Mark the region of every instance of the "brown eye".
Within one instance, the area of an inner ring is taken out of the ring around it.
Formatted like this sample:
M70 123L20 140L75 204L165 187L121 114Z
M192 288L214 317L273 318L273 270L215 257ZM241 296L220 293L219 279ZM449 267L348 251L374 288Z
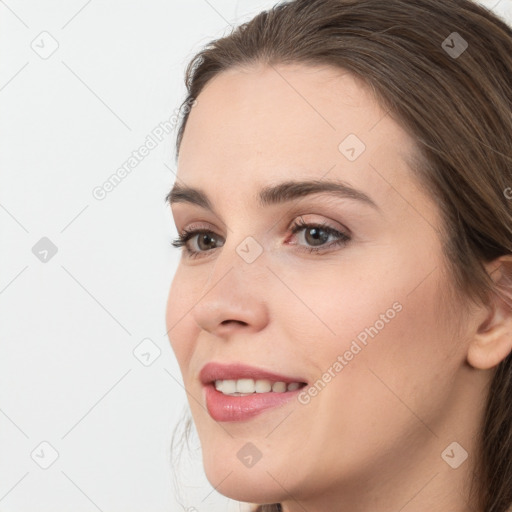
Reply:
M296 244L298 245L305 246L300 250L305 250L311 253L318 252L336 246L344 246L352 239L349 235L338 230L326 224L308 224L301 219L294 224L292 228L292 233L296 234L300 232L304 232L303 237L305 244ZM326 244L330 236L334 237L334 241Z
M194 229L192 230L185 230L179 234L178 238L171 242L171 245L176 248L183 247L187 256L190 257L197 257L203 254L205 254L216 248L215 244L219 241L219 238L211 231L203 229ZM197 248L190 248L190 241L193 241L197 236Z
M304 238L308 244L315 246L320 245L324 243L329 239L330 233L323 229L316 227L308 227L304 232Z
M206 250L206 251L216 247L212 247L212 245L215 246L216 240L215 234L213 237L210 233L202 233L204 234L199 234L199 235L197 239L197 245L198 247L201 251Z

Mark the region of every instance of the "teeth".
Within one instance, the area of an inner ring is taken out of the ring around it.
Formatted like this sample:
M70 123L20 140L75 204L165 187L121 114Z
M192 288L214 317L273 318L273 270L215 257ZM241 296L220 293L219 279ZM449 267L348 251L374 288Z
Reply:
M283 382L276 382L272 384L272 391L275 392L282 392L286 391L286 384Z
M272 389L272 385L270 381L268 380L256 380L255 383L254 388L255 386L255 392L258 393L270 392Z
M255 393L279 392L294 391L300 387L300 383L296 382L287 384L283 382L272 382L266 379L256 380L243 378L245 379L231 380L215 380L215 386L216 390L227 395L245 395Z
M241 393L253 393L255 390L255 384L253 380L251 379L240 379L236 381L236 392Z

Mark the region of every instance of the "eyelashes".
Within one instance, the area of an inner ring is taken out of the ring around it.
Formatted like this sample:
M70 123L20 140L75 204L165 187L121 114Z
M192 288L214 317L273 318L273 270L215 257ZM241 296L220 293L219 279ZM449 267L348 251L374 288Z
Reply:
M213 233L212 231L203 229L195 229L189 230L185 229L183 232L178 235L178 238L174 239L171 243L172 247L178 248L183 247L185 254L189 257L198 257L199 253L209 252L211 251L195 251L190 249L188 243L194 236L199 235L203 235L203 238ZM216 238L214 237L208 237L215 242Z
M307 244L306 235L313 236L316 242L319 235L321 242L332 236L336 239L327 244L323 244L319 246L307 247L295 243L289 245L298 245L300 251L304 251L310 253L323 253L330 250L335 247L339 246L344 247L352 238L346 233L336 229L325 223L307 223L301 218L291 226L291 234L295 235L300 232L304 231L304 239ZM197 228L199 229L183 230L170 244L175 248L183 248L186 257L193 258L202 257L212 250L195 250L190 248L189 242L199 235L203 235L201 240L209 245L217 243L218 239L217 235L211 230Z

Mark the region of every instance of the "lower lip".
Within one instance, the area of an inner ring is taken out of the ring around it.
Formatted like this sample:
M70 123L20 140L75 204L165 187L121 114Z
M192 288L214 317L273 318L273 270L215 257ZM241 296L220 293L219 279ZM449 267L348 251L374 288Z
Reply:
M242 421L250 419L268 409L280 406L285 404L297 396L302 388L293 391L279 392L255 393L244 396L232 396L226 395L216 390L214 384L204 386L207 409L210 415L215 421L224 422Z

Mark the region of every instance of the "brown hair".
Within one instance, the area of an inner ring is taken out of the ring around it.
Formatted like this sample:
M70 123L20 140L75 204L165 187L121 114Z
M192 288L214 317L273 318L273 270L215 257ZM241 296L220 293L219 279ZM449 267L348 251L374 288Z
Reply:
M410 161L412 169L437 203L443 218L443 247L457 297L487 305L493 294L501 294L482 264L512 252L512 188L510 197L505 192L512 183L512 30L506 23L484 7L466 0L295 0L276 5L233 30L231 34L211 42L191 60L186 71L187 97L182 106L196 98L211 79L226 69L255 65L294 64L329 65L351 71L369 86L381 104L415 140L418 152ZM512 357L511 353L497 367L490 386L484 421L481 427L472 492L476 509L486 512L505 512L512 504ZM188 111L179 124L176 142L176 159L188 118ZM258 512L277 512L282 508L276 504L259 506Z

